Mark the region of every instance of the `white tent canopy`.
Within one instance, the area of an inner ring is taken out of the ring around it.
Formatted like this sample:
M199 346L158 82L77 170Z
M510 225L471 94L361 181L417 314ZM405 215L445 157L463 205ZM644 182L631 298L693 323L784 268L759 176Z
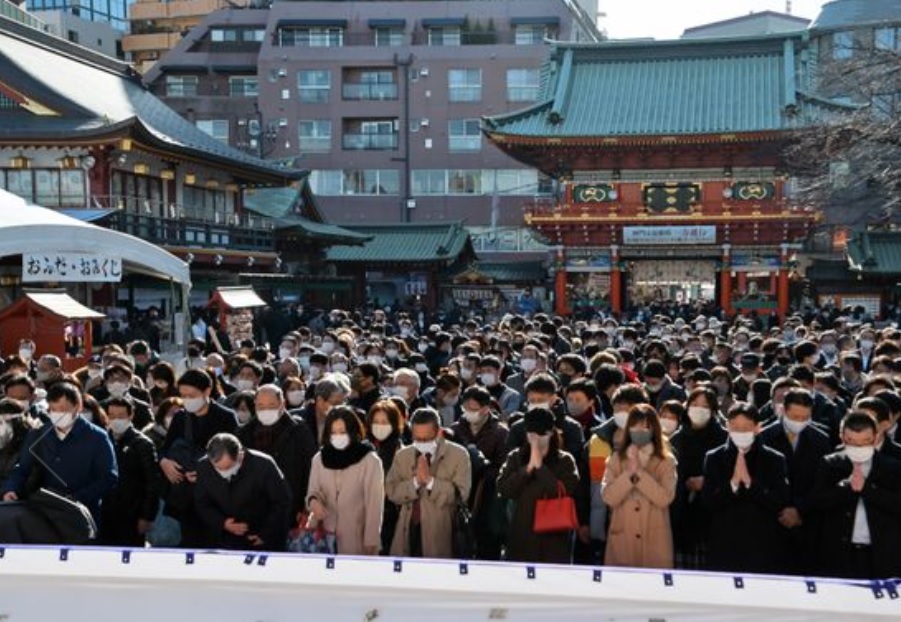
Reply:
M99 253L121 257L124 265L132 271L172 280L184 286L190 286L190 272L188 264L161 248L131 235L114 231L75 219L52 210L27 203L24 199L0 189L0 257L28 253L52 252Z

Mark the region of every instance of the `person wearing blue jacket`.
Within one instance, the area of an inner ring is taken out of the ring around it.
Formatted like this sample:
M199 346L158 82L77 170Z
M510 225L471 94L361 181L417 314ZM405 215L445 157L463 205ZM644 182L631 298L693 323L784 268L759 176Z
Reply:
M101 499L118 483L118 470L114 449L107 433L78 415L82 409L82 400L79 388L68 382L56 382L47 391L48 419L40 428L31 431L26 438L17 462L0 489L4 501L15 501L40 487L83 503L88 509L99 524Z

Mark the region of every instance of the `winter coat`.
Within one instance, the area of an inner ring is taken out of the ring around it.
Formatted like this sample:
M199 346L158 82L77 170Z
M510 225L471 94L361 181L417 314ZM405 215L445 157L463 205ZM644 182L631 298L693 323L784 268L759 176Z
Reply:
M389 499L400 506L401 510L391 547L391 555L405 556L410 554L410 533L414 502L418 500L420 509L423 558L449 558L453 557L452 540L453 519L458 499L465 502L469 496L471 485L471 465L469 453L461 446L439 437L436 454L430 461L430 474L434 479L432 490L422 485L417 491L414 481L419 454L414 446L405 447L397 453L386 481L386 492Z
M264 426L258 419L253 419L238 429L236 435L245 447L265 453L273 458L287 480L292 492L292 520L304 507L312 460L318 446L312 433L304 422L284 413L273 426Z
M530 457L530 449L526 446L513 451L508 457L498 477L497 488L500 495L514 502L514 508L508 531L507 561L518 561L566 564L571 563L572 551L572 532L536 534L533 530L536 504L539 499L552 498L558 496L558 482L563 484L567 495L572 496L577 492L579 476L574 457L563 450L555 456L546 456L541 468L527 474L527 467Z
M363 555L366 547L379 548L384 496L384 473L381 461L375 452L370 452L358 462L343 469L330 469L323 466L321 452L314 455L307 495L307 506L312 498L318 499L328 513L323 521L326 531L335 533L337 552L344 555Z
M635 484L627 470L627 461L622 460L618 451L609 458L603 482L602 495L611 512L611 523L606 545L605 564L613 566L627 566L651 568L672 568L674 563L673 538L671 529L669 508L674 499L677 481L676 462L672 456L661 458L652 455L645 466L637 471Z
M237 473L229 480L223 479L206 456L197 463L197 483L195 487L195 506L197 515L202 523L210 546L232 550L249 550L282 551L286 549L291 501L291 492L284 477L273 459L267 455L245 448L243 461ZM224 523L229 518L249 526L247 536L236 536L225 530ZM261 546L253 546L248 539L250 535L256 535L263 541Z
M144 546L144 535L137 532L137 521L141 519L152 522L156 517L159 505L161 474L157 463L156 452L152 441L132 427L117 439L111 436L114 445L119 475L118 483L104 498L101 508L102 518L100 525L100 535L102 543L132 546Z

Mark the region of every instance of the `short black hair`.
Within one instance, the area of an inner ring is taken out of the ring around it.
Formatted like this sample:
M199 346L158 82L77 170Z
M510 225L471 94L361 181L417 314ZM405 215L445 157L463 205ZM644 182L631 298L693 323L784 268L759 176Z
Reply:
M651 359L645 363L642 372L643 378L663 378L666 374L666 367L662 361L655 359Z
M218 462L226 455L236 461L243 448L241 441L234 435L229 433L218 433L211 438L207 444L206 448L206 452L208 459L211 464Z
M461 402L464 402L468 400L473 400L480 404L483 407L491 403L492 398L490 392L484 387L480 385L472 385L464 391L461 397Z
M127 376L129 379L133 377L134 373L132 369L124 365L116 363L116 364L111 365L104 370L103 375L104 380L108 380L112 376L116 374L121 374Z
M110 407L121 407L125 409L129 417L134 416L134 404L132 400L124 397L112 397L105 402L105 409L109 412Z
M579 374L585 374L588 369L587 363L583 357L577 354L569 353L558 358L555 367L558 370L561 363L567 363Z
M524 387L525 393L533 392L545 394L552 394L557 392L557 384L553 377L545 373L540 373L532 376L526 383Z
M415 425L430 424L434 425L437 429L441 427L441 421L440 416L436 410L432 408L425 407L417 409L410 418L410 423L411 427Z
M604 392L612 386L621 386L625 381L625 374L621 368L616 365L608 363L603 363L597 369L594 374L594 380L596 388L599 392Z
M854 403L854 410L866 410L871 411L875 414L877 422L884 422L889 420L891 416L891 412L889 406L883 400L873 397L864 397Z
M882 390L873 395L873 398L881 400L885 402L892 414L895 415L901 412L901 396L899 396L897 392L889 390Z
M499 370L504 366L500 359L496 356L492 355L489 355L484 357L479 361L478 366L481 367L487 366Z
M245 368L249 368L252 372L258 379L262 378L263 374L263 368L257 361L253 360L247 360L240 365L238 369L239 372Z
M206 371L199 369L187 369L178 380L177 385L180 386L184 385L193 387L199 389L197 390L205 391L212 388L212 381L209 375Z
M790 369L788 375L791 379L812 384L815 382L815 372L808 366L801 364L796 364Z
M580 379L574 381L567 386L564 393L567 395L574 392L583 392L589 400L594 400L597 395L597 389L592 381L585 379Z
M860 411L854 410L845 415L841 422L841 431L843 432L847 429L856 432L862 432L870 429L874 434L878 434L877 422L870 414Z
M16 374L6 379L3 385L4 392L8 390L9 388L17 386L26 386L32 394L36 389L34 381L30 377L25 374Z
M378 365L367 361L363 361L357 367L357 369L362 376L372 379L377 384L380 380L380 371Z
M618 388L615 392L611 400L611 404L626 403L633 405L650 402L648 394L641 386L633 384L627 384Z
M740 416L742 416L752 420L752 421L759 422L759 413L756 407L746 402L735 402L730 408L726 414L726 419L730 421Z
M53 402L61 399L65 399L72 404L76 405L82 402L80 390L73 384L67 381L60 381L52 384L47 390L47 402Z
M788 390L783 397L783 404L786 409L791 405L796 405L811 409L814 407L814 399L812 393L805 389L796 387Z

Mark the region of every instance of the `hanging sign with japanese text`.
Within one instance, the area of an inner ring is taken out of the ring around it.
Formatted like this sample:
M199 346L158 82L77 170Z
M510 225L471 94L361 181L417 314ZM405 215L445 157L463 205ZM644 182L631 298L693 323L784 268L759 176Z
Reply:
M93 254L58 252L56 253L24 253L22 261L22 282L120 282L122 277L122 258L105 255Z
M629 245L657 245L680 244L716 244L716 226L639 226L629 227L623 227L623 243Z

